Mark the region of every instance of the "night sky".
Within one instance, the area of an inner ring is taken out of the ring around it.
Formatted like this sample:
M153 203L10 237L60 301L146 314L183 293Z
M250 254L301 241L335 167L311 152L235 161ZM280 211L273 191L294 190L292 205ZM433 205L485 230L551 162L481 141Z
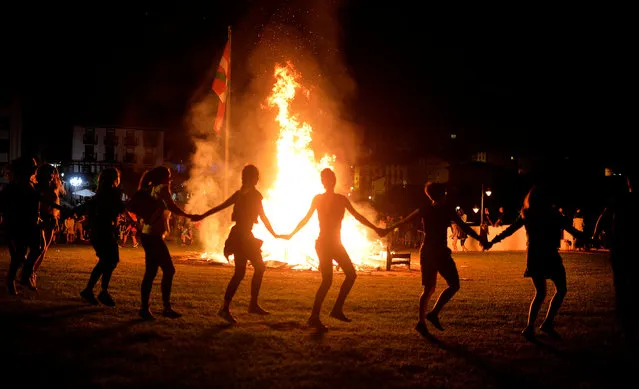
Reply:
M72 124L114 124L167 128L178 135L190 101L207 86L226 39L226 25L234 25L234 93L241 96L251 77L241 62L242 53L254 49L262 32L274 22L286 23L299 30L307 43L316 36L319 42L326 37L311 29L302 14L322 13L327 4L339 4L333 22L339 29L338 48L311 44L320 63L328 51L339 57L357 87L347 102L344 115L363 128L368 139L381 139L401 132L425 142L435 142L451 133L475 143L495 148L586 156L619 154L611 147L625 143L622 136L630 130L626 112L630 108L632 51L628 10L622 9L530 4L430 6L421 2L325 1L194 1L184 5L137 4L110 2L69 6L47 5L12 8L2 14L2 85L18 91L25 100L25 130L31 143L47 143L45 153L52 156L68 154L68 138ZM172 143L177 154L189 151L185 142Z

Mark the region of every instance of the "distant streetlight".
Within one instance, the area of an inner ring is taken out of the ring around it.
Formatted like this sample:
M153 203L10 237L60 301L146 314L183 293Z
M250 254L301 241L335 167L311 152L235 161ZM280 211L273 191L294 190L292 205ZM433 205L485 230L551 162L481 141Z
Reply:
M481 204L481 210L480 208L481 213L480 216L480 225L484 224L483 223L484 213L484 195L488 197L490 197L492 193L493 192L489 189L484 189L484 185L482 184Z
M72 177L69 181L69 182L73 187L77 187L82 185L83 183L83 181L81 177Z

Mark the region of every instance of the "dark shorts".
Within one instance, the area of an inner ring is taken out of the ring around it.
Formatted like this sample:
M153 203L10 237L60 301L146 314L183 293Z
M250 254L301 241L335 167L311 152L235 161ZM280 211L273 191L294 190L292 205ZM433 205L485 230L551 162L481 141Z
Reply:
M551 279L566 279L566 274L562 259L559 253L556 249L539 250L529 248L527 254L527 267L524 273L524 277Z
M430 249L422 246L420 253L420 260L422 280L422 285L427 286L436 286L437 274L440 274L446 281L448 285L459 284L459 277L456 265L451 255L451 250L446 247L444 248Z
M262 260L261 248L263 241L254 237L251 231L242 230L234 226L231 230L227 239L225 242L224 251L224 256L228 259L229 255L233 255L236 262L238 258L246 260Z
M113 239L111 239L107 238L97 239L91 239L91 242L94 249L98 258L102 262L108 263L114 266L118 264L119 260L119 248L117 242Z

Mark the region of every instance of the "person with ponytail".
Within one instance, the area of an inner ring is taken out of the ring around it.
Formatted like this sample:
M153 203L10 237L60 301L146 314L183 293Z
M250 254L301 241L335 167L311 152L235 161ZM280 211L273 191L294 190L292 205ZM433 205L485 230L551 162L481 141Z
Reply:
M531 278L535 293L530 305L526 327L521 333L524 338L531 341L535 339L535 322L547 294L546 280L551 280L555 287L555 293L551 300L544 320L539 329L551 337L557 339L562 338L555 329L554 321L567 293L567 281L565 268L561 257L558 251L564 230L576 237L586 238L585 233L574 228L570 219L563 215L554 203L552 189L546 185L534 185L525 196L522 208L518 217L515 222L495 237L488 245L488 249L514 233L522 227L525 228L527 239L527 262L524 277Z
M259 172L256 166L249 164L244 167L241 174L242 184L240 189L231 195L228 199L218 206L211 209L207 214L214 214L234 204L232 219L235 223L231 230L225 243L224 254L227 259L232 255L234 256L235 270L233 275L227 286L222 307L217 313L220 317L233 324L237 322L237 318L230 312L230 304L246 272L247 262L250 261L254 269L251 285L251 294L248 312L260 315L266 315L270 313L258 305L258 297L266 267L263 261L261 250L262 241L254 237L252 229L257 222L259 217L268 231L276 238L283 237L275 233L264 211L262 203L263 196L256 188L259 178Z
M141 286L141 306L139 314L144 320L151 320L155 319L150 308L150 298L153 282L160 268L162 272L161 289L163 304L163 310L162 315L169 318L178 318L183 316L172 308L171 301L171 291L175 270L170 253L163 237L170 232L168 221L171 213L188 218L194 221L198 221L209 215L211 211L200 215L185 213L173 200L170 189L171 173L167 167L159 166L144 173L139 183L138 191L133 197L128 207L136 216L141 227L141 241L145 254L145 271Z
M115 302L108 291L109 286L112 275L119 261L119 254L117 224L118 216L125 211L125 206L122 200L122 193L119 188L120 180L120 171L115 168L106 168L99 173L97 193L88 201L87 206L88 221L90 229L90 240L98 260L91 273L86 288L79 293L82 299L95 306L100 302L107 306L115 306ZM96 300L93 289L101 277L101 290Z
M33 263L26 262L23 271L23 284L28 284L35 288L36 287L37 273L53 240L54 232L60 217L60 209L53 205L60 205L60 196L65 193L57 168L50 164L44 164L39 166L36 172L36 182L35 187L38 192L40 197L39 207L40 229L39 237L41 237L40 254ZM25 279L29 276L29 280Z

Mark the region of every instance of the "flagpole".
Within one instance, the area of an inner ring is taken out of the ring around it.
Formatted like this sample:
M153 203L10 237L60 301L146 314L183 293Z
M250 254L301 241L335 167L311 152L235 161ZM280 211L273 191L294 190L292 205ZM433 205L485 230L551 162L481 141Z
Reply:
M224 198L228 198L229 190L229 135L230 129L231 107L231 68L232 64L231 55L232 51L231 38L231 26L228 26L229 59L229 66L227 84L226 108L225 113L225 128L224 151Z

